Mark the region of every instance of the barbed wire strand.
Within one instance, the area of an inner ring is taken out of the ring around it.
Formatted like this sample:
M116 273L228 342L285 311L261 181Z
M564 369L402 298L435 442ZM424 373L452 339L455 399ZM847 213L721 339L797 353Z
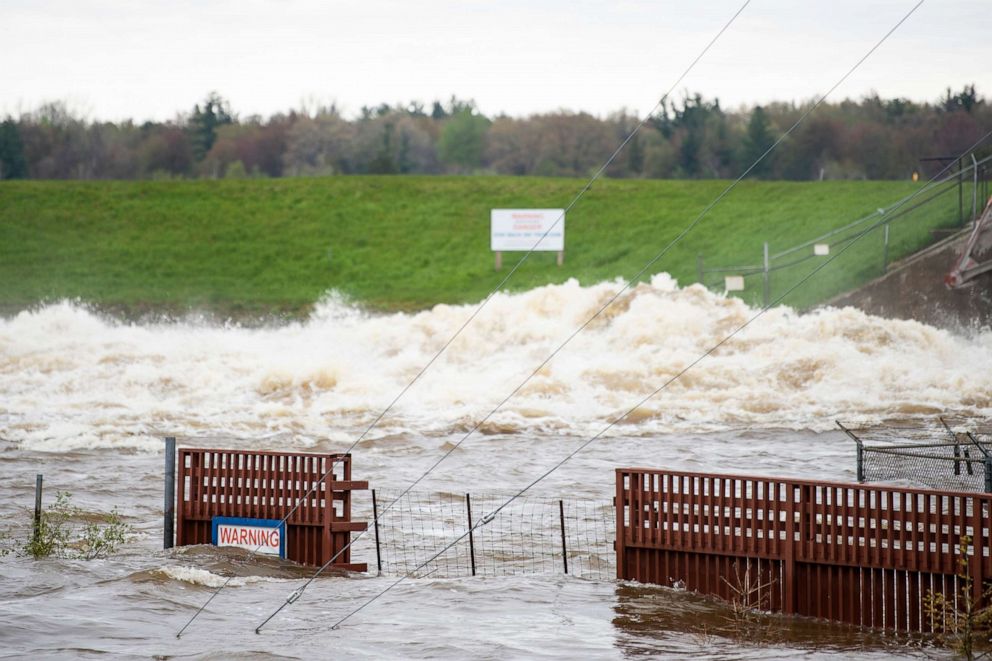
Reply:
M596 434L582 443L562 459L507 500L471 528L452 541L438 553L443 553L466 537L469 533L493 520L502 510L557 470L571 459L677 380L748 327L787 296L804 284L847 251L857 241L853 241L828 259L813 271L802 278L781 295L760 310L737 328L711 347L685 367L608 424ZM401 577L332 624L331 629L338 629L340 625L371 604L418 571L419 567ZM982 143L992 135L991 130L971 146L964 154ZM863 238L883 224L876 223L864 230L859 238Z
M865 53L843 76L805 112L735 180L701 211L699 215L630 279L623 287L572 333L493 409L473 426L459 441L451 446L432 466L409 485L404 493L417 485L431 473L469 437L514 396L581 332L607 309L624 293L654 264L666 254L678 243L725 197L770 153L782 142L834 91L862 65L926 0L919 0L888 32ZM256 627L256 633L260 633L262 628L284 608L297 600L311 583L340 555L366 533L362 532L347 544L322 566L299 588L290 595L278 608ZM707 46L704 53L730 25L749 3L745 3ZM388 505L381 514L388 512ZM701 55L692 63L698 62Z
M481 312L491 300L530 257L541 243L559 224L566 215L605 172L627 145L665 103L671 94L750 3L752 0L746 0L691 62L671 86L654 105L573 198L556 219L524 254L459 327L418 372L374 419L343 454L349 454L379 423L420 379ZM219 586L176 634L179 639L185 631L199 616L216 596L234 579L232 575ZM297 510L302 502L315 491L333 469L334 461L331 466L294 505L278 524L283 525ZM337 553L320 571L324 569L345 550L350 547L350 544ZM252 558L261 549L261 544L249 553Z

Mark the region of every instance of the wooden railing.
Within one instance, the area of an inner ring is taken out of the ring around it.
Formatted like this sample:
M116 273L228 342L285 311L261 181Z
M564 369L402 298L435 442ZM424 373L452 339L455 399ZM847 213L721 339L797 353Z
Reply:
M617 469L617 578L673 586L734 600L746 593L755 606L767 610L818 617L869 627L925 632L944 628L923 606L927 593L947 595L951 600L961 587L959 545L967 543L967 572L973 580L973 597L981 602L984 583L992 577L989 516L992 509L992 495L748 476L708 474L635 468Z
M298 505L286 522L286 558L312 566L322 565L347 546L352 532L365 530L368 523L351 521L351 490L368 489L368 482L351 480L351 456L346 455L180 448L178 456L178 471L176 545L211 544L213 517L282 520ZM334 567L356 571L366 571L366 564L351 563L349 548L335 560Z

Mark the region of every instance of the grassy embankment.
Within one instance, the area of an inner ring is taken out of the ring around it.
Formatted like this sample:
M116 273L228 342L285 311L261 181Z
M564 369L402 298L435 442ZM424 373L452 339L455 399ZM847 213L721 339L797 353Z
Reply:
M73 297L123 312L207 310L221 315L302 314L327 291L334 288L373 309L416 309L439 303L479 301L499 280L489 248L489 210L494 207L563 207L581 186L578 180L494 177L341 177L265 180L165 182L0 182L0 304L7 312L43 302ZM513 291L576 277L584 284L634 274L704 208L727 184L719 181L652 181L612 180L597 183L567 218L565 266L557 268L552 253L534 254L507 285ZM681 244L654 265L651 272L668 271L685 284L695 281L697 253L704 253L707 266L760 263L762 241L770 241L773 251L803 241L888 204L914 190L909 182L746 182L720 203ZM790 302L806 306L876 275L878 269L837 263L819 273L817 287L790 297ZM926 241L925 229L891 247L893 259ZM749 296L760 291L760 281L749 279ZM505 254L505 270L522 254Z

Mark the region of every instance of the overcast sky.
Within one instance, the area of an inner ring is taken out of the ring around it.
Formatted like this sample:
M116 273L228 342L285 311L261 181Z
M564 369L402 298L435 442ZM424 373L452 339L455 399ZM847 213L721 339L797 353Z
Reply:
M482 0L175 0L170 2L110 0L0 0L0 114L19 113L47 100L62 99L92 119L166 119L189 109L212 89L220 92L240 115L267 114L300 107L302 102L336 103L352 116L364 105L457 97L474 99L484 113L522 115L561 108L604 114L622 108L645 113L744 0L671 1ZM754 0L681 86L720 99L725 106L807 98L824 91L915 4L916 0ZM975 83L981 93L992 96L992 3L988 0L928 0L832 98L859 97L874 89L883 96L935 101L945 87Z

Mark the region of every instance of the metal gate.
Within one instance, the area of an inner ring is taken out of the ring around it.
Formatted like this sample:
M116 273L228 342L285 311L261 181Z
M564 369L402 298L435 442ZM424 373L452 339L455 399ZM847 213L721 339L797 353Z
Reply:
M181 448L178 452L178 486L176 516L176 545L211 544L213 517L233 517L251 519L282 520L296 507L286 522L285 557L298 563L314 566L323 565L348 545L352 532L365 531L368 523L351 521L351 491L369 488L367 481L351 480L351 454L321 454ZM367 571L366 563L352 563L349 548L336 559L333 567L354 571Z

